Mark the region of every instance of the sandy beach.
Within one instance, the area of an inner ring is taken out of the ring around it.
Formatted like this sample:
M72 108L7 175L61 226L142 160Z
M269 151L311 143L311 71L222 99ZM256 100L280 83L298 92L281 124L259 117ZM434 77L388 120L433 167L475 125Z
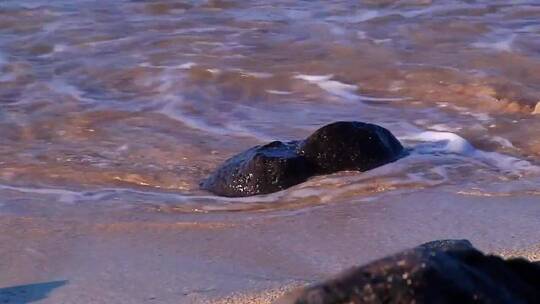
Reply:
M106 210L101 210L103 216L84 219L3 216L1 242L2 269L0 280L4 287L63 281L62 285L45 291L29 286L24 293L13 295L0 291L1 300L23 298L35 292L42 292L40 303L266 303L289 288L321 280L353 265L362 264L429 240L449 238L466 238L483 251L509 256L522 256L532 260L539 259L540 238L533 232L540 228L538 197L534 195L516 196L510 204L505 196L476 196L455 194L455 189L424 190L402 195L385 195L375 200L332 204L307 209L233 214L203 214L199 215L165 214L107 214Z

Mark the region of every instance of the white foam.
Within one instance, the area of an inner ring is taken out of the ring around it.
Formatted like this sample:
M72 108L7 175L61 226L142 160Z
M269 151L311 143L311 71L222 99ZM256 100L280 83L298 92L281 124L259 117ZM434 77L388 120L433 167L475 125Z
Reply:
M242 75L250 76L251 77L260 78L264 79L265 78L269 78L273 76L271 73L257 72L243 72Z
M359 23L371 20L380 16L384 16L385 15L376 10L364 10L360 11L354 15L342 16L335 16L327 18L326 20L333 21L337 21L351 23Z
M429 128L436 131L443 132L454 132L458 131L462 129L462 127L453 127L446 124L434 124L436 125L431 125Z
M512 143L512 142L505 138L498 136L493 136L491 139L491 141L495 142L506 148L516 149L515 148L515 147Z
M425 8L408 10L396 9L374 10L361 10L355 11L355 15L334 16L324 19L330 21L342 22L349 23L359 23L368 21L377 18L381 17L385 17L394 15L398 15L405 18L415 18L424 15L429 15L439 13L443 13L449 10L464 8L463 9L474 7L470 5L449 5L445 3L444 5L431 5Z
M440 102L436 104L438 105L437 106L441 108L449 108L459 112L462 114L470 116L475 118L480 121L485 122L491 121L492 117L488 114L487 113L483 113L473 112L468 109L467 108L454 105L444 102Z
M442 132L428 131L413 135L399 138L405 140L419 141L423 143L414 147L414 153L427 154L435 154L439 153L448 154L456 154L465 156L474 159L503 171L521 175L529 173L540 174L540 167L537 166L527 161L511 156L496 152L488 152L479 150L475 148L464 138L454 133L448 132Z
M415 151L421 153L452 153L466 155L474 153L475 149L469 142L457 134L449 132L426 131L415 135L403 137L401 138L405 140L421 141L431 143L428 145L420 145L415 147Z
M129 41L133 38L131 37L122 37L120 38L119 38L104 40L90 42L86 42L81 45L92 47L95 47L108 44L112 44L124 42Z
M403 17L408 18L415 18L424 15L430 15L442 13L453 10L464 9L469 9L475 7L475 6L467 4L460 5L456 4L449 5L442 1L443 5L429 5L428 7L419 9L409 10L399 11L401 10L391 10L388 14L397 14Z
M320 88L331 95L342 98L348 101L364 100L365 101L400 101L408 98L396 98L378 97L374 97L363 95L357 94L358 89L357 85L348 84L344 83L334 80L332 80L333 76L332 74L322 75L311 75L299 74L295 76L294 75L294 79L299 79L318 86Z
M301 74L297 75L293 78L300 79L310 82L315 83L329 80L330 79L333 77L333 74L323 75L310 75Z
M226 46L226 44L221 42L202 41L201 41L198 41L193 43L193 44L198 45L204 45L209 46L222 47Z
M472 46L479 48L484 48L493 49L499 51L503 51L510 52L514 49L513 48L512 46L514 41L515 35L512 35L507 38L506 39L493 42L477 42L472 44Z
M388 38L386 39L373 39L372 41L376 44L381 44L389 42L392 42L392 39Z
M266 90L266 92L270 94L281 95L288 95L292 94L292 92L276 90Z
M194 63L195 62L187 62L179 65L166 66L160 65L153 65L149 63L143 63L139 65L142 67L156 68L163 69L178 69L183 70L190 69L198 64Z
M157 111L157 112L165 115L175 120L179 121L183 123L187 126L191 128L196 129L215 134L222 135L226 135L228 132L221 126L213 126L199 119L186 115L180 110L171 102L167 102L161 109Z
M333 76L332 74L326 75L309 75L299 74L293 78L303 80L316 85L323 90L332 95L343 98L349 100L355 100L359 98L355 93L358 89L358 86L344 83L334 80L330 80Z
M360 31L357 31L356 35L358 39L368 39L368 36L366 32L364 31L358 30Z
M232 69L232 71L236 71L240 73L243 77L251 77L264 79L265 78L269 78L273 76L273 74L264 72L256 72L246 71L242 69Z
M68 48L68 46L64 44L55 44L53 48L53 52L57 53L59 52L63 52L67 50Z
M222 71L220 69L214 68L210 68L212 69L207 69L207 71L214 75L218 75L221 74Z
M35 188L21 187L4 185L0 185L0 189L7 190L15 191L23 193L42 194L46 195L69 196L81 195L81 193L73 191L61 189L47 188Z
M179 34L199 33L203 33L214 32L218 30L223 30L231 27L220 27L219 29L215 27L204 27L200 28L194 28L180 29L175 31L171 33L172 35Z
M466 111L462 113L466 115L468 115L474 117L478 120L483 122L487 122L493 119L491 117L489 114L485 113L478 113L467 111Z
M49 83L52 88L56 91L60 93L69 95L75 98L80 101L89 102L89 103L94 102L93 100L88 98L84 97L84 92L80 90L80 89L61 80L55 79Z
M187 103L182 97L182 96L170 93L170 91L177 86L178 81L177 77L173 77L171 71L165 70L158 80L160 84L157 89L160 93L160 108L156 112L164 115L174 120L179 121L190 128L218 135L235 135L256 138L262 141L266 141L271 138L263 134L235 125L212 125L205 121L202 117L198 117L185 113L181 107Z
M169 95L162 98L166 103L156 112L181 122L191 128L214 134L220 135L239 136L255 138L261 141L270 141L275 139L267 135L242 126L231 123L219 125L212 125L208 123L201 118L192 116L185 113L180 109L183 102L182 97Z
M103 201L105 198L122 194L144 196L149 196L158 195L163 198L167 198L176 201L182 202L190 200L194 196L187 196L182 194L172 193L167 193L147 191L143 191L125 188L103 188L97 191L75 191L66 189L52 188L41 188L33 187L15 186L0 184L0 190L12 191L22 193L30 194L45 195L57 197L58 202L70 204L74 204L83 201Z
M393 97L374 97L363 95L357 95L359 99L366 101L401 101L410 99L412 98Z

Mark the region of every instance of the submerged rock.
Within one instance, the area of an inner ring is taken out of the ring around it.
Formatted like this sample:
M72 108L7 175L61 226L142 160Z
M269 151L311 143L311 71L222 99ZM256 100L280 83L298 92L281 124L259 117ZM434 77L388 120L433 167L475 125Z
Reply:
M399 303L540 303L540 265L521 259L511 259L505 260L496 256L486 255L472 247L467 240L448 240L431 242L397 254L348 271L329 281L294 292L276 302L283 304Z
M202 183L202 188L209 190L218 195L234 197L237 196L248 196L276 192L297 184L303 182L313 174L312 167L306 161L305 157L297 153L298 146L299 142L286 142L275 141L265 145L254 147L227 160L218 170Z
M365 171L393 161L400 157L403 151L403 147L399 142L388 130L376 125L359 122L336 122L321 128L303 141L283 142L275 141L266 145L254 147L229 159L208 178L201 183L201 187L218 195L234 197L271 193L282 190L302 182L316 174L327 174L345 170Z

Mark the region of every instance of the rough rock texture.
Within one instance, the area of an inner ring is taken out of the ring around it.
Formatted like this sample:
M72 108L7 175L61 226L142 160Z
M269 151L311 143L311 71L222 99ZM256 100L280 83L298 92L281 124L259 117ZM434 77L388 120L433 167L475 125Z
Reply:
M202 188L209 190L221 196L248 196L276 192L302 182L308 178L313 174L312 167L306 162L305 158L297 153L297 150L299 142L285 142L275 141L265 145L254 147L227 160L218 170L202 183Z
M346 170L366 171L387 163L396 159L401 155L403 148L399 141L386 129L373 124L358 122L335 122L319 129L306 139L302 144L300 148L300 153L306 157L311 163L315 165L318 173L325 174Z
M365 171L393 161L402 155L403 147L395 137L387 130L379 126L358 122L336 122L319 129L304 141L283 142L275 141L266 145L254 147L229 159L208 178L201 183L201 187L218 195L234 197L271 193L282 190L302 182L316 174L326 174L346 170Z
M540 303L540 265L521 259L512 259L504 260L499 257L484 254L473 248L470 242L463 240L432 242L345 272L336 278L295 292L277 301L280 304L395 303Z

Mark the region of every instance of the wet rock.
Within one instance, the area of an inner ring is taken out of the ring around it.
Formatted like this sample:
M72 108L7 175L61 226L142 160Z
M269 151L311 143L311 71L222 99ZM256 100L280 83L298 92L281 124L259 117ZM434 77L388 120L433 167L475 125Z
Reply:
M464 250L474 249L474 248L471 242L467 240L438 240L426 243L419 246L421 249L425 249L433 251L437 251Z
M399 142L388 130L376 125L358 122L336 122L319 129L304 141L283 142L275 141L266 145L254 147L229 159L208 178L201 183L202 188L222 196L236 197L270 193L282 190L302 182L316 174L326 174L346 170L365 171L395 160L403 153L403 147Z
M399 141L386 129L377 125L359 122L352 122L342 121L327 125L319 129L306 139L301 146L301 152L309 161L315 165L318 173L325 174L346 170L366 171L382 165L397 159L401 155L403 148Z
M540 265L521 259L504 259L491 255L486 255L472 247L467 240L449 240L431 242L397 254L348 271L329 281L294 292L276 302L282 304L396 303L540 303Z
M218 170L202 183L202 188L210 191L218 195L234 197L237 196L248 196L276 192L297 184L303 182L313 174L312 167L306 162L305 157L297 153L299 142L285 142L275 141L265 145L254 147L227 160Z

